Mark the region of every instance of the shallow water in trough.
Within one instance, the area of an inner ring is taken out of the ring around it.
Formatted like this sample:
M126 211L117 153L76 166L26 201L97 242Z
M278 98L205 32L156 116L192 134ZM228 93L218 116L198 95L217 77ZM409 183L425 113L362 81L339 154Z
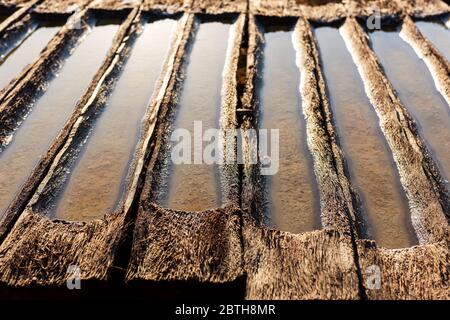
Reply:
M187 129L191 135L191 164L174 164L169 158L168 162L167 175L161 183L158 203L165 207L179 210L192 211L199 211L220 206L221 202L220 182L217 166L204 163L194 164L194 121L201 121L203 133L206 129L218 129L221 105L222 72L224 68L230 25L217 22L202 22L194 40L192 51L190 54L179 104L176 111L173 129ZM203 148L195 148L198 154L202 153ZM210 143L204 141L204 145Z
M115 24L95 27L79 45L65 63L60 71L59 76L52 80L43 96L36 102L32 110L20 127L15 132L12 141L0 154L0 215L3 213L50 144L73 111L77 101L87 88L92 78L104 59L118 28Z
M172 32L176 21L172 19L163 19L146 24L142 34L136 39L129 57L114 89L106 104L105 110L101 114L80 155L56 207L56 218L71 220L90 220L101 217L106 213L114 210L124 195L128 180L127 176L134 153L141 134L142 120L149 106L156 82L162 70L164 60L168 52Z
M29 35L16 49L11 51L0 63L0 90L9 84L10 81L17 77L24 68L38 58L40 53L59 30L61 26L41 26Z
M450 173L450 109L444 99L437 90L431 75L424 62L417 56L412 48L400 38L397 32L378 31L371 33L372 46L375 52L378 56L384 68L386 74L396 90L401 100L417 122L419 129L427 143L430 151L438 163L441 172L447 180Z
M450 30L446 28L444 24L438 22L428 21L417 21L416 25L420 31L440 52L450 62Z
M315 35L318 41L322 64L322 69L325 75L328 94L341 145L344 151L347 165L352 181L361 199L361 209L367 224L367 235L377 241L378 245L390 248L398 248L407 247L418 243L412 226L406 197L402 188L395 163L390 149L379 126L379 120L365 93L363 84L356 67L337 28L322 27L315 30Z
M259 129L279 129L279 171L274 175L265 176L264 185L267 204L265 215L270 226L280 230L298 233L320 228L320 220L319 195L314 175L312 158L307 146L306 133L306 125L302 110L302 106L299 87L300 83L300 72L296 64L296 53L294 49L292 37L293 32L283 27L270 27L265 34L265 44L263 54L262 82L259 88L260 106Z

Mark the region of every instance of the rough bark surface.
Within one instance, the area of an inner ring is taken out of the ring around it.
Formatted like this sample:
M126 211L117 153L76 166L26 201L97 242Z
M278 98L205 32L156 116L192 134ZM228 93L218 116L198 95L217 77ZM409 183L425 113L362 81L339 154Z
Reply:
M72 29L73 21L68 22L49 44L35 63L26 67L19 77L11 82L8 86L1 91L0 102L0 118L2 122L0 126L0 143L2 147L10 143L16 128L20 125L23 120L23 116L33 108L33 102L41 96L45 91L45 86L42 85L54 78L62 64L81 38L87 31L90 27L88 21L90 16L84 11L77 16L80 17L81 29ZM70 119L57 137L48 150L42 157L29 177L8 208L2 215L0 221L0 240L4 238L19 214L23 209L52 160L57 150L62 144L68 132L68 127L72 125Z
M130 199L132 195L125 197L121 206L116 212L106 214L104 218L87 223L52 220L48 215L46 203L51 200L56 190L63 183L61 177L76 157L74 155L86 132L82 127L90 124L89 113L103 105L122 65L128 54L133 37L140 23L139 10L136 8L122 25L115 39L109 55L98 74L94 77L94 81L69 121L65 131L61 132L39 170L34 173L27 183L37 189L25 210L18 219L19 211L10 211L1 224L3 235L7 235L0 247L0 281L11 286L20 286L33 284L43 286L64 285L68 265L73 264L78 265L82 271L82 279L91 280L107 280L118 247L123 239L129 218ZM136 192L136 182L127 189L128 194ZM46 173L45 168L50 162L51 166ZM24 263L27 267L26 272L21 269ZM17 221L9 233L7 233L16 219ZM41 268L41 261L45 261L46 265ZM27 184L22 194L28 189ZM41 180L45 171L46 176Z
M450 64L447 60L433 45L433 44L422 35L410 17L405 17L401 29L400 35L406 42L412 46L416 53L425 63L429 69L438 90L446 100L448 105L450 106Z
M114 258L115 249L120 245L121 236L125 228L123 218L118 215L112 215L100 220L88 223L79 223L60 221L53 221L38 213L28 211L20 217L9 236L0 247L0 284L17 287L36 285L41 286L64 286L69 275L68 271L69 266L74 265L79 266L82 280L107 280Z
M250 221L246 221L244 226L244 249L245 267L247 274L247 280L246 299L360 299L358 275L354 260L354 253L348 237L339 232L327 229L301 234L294 234L257 227Z
M184 213L160 208L151 202L156 175L152 173L164 151L155 147L148 169L146 184L143 194L134 232L132 253L127 278L129 280L197 281L232 282L242 275L242 249L240 239L240 211L236 212L236 207L239 203L237 167L233 165L225 165L220 168L224 193L223 198L227 205L224 209L220 209L203 212L194 212ZM239 51L246 16L242 15L233 24L230 31L229 45L223 75L221 129L228 129L237 127L235 118L237 101L236 84L236 70L238 65ZM196 24L191 14L183 32L178 33L183 36L179 43L179 53L175 60L172 77L174 81L168 85L175 90L167 90L167 96L163 101L163 112L176 107L177 99L183 75L183 65L185 49L196 29ZM159 136L155 139L164 139L166 123L162 122L158 128ZM175 244L173 250L169 249L168 243ZM175 265L168 261L179 261Z
M397 165L402 183L407 195L412 218L412 222L421 244L445 241L449 241L449 225L448 221L449 209L448 191L418 131L414 121L397 96L392 85L384 74L377 58L370 47L368 36L354 19L348 19L341 28L341 33L357 67L365 86L365 90L380 120L380 126L393 153L394 159Z
M240 221L241 217L239 209L230 207L201 212L193 212L187 213L160 208L152 204L144 205L140 209L134 233L134 240L130 264L127 274L127 281L149 280L154 281L193 281L217 283L230 282L243 275L243 271Z

